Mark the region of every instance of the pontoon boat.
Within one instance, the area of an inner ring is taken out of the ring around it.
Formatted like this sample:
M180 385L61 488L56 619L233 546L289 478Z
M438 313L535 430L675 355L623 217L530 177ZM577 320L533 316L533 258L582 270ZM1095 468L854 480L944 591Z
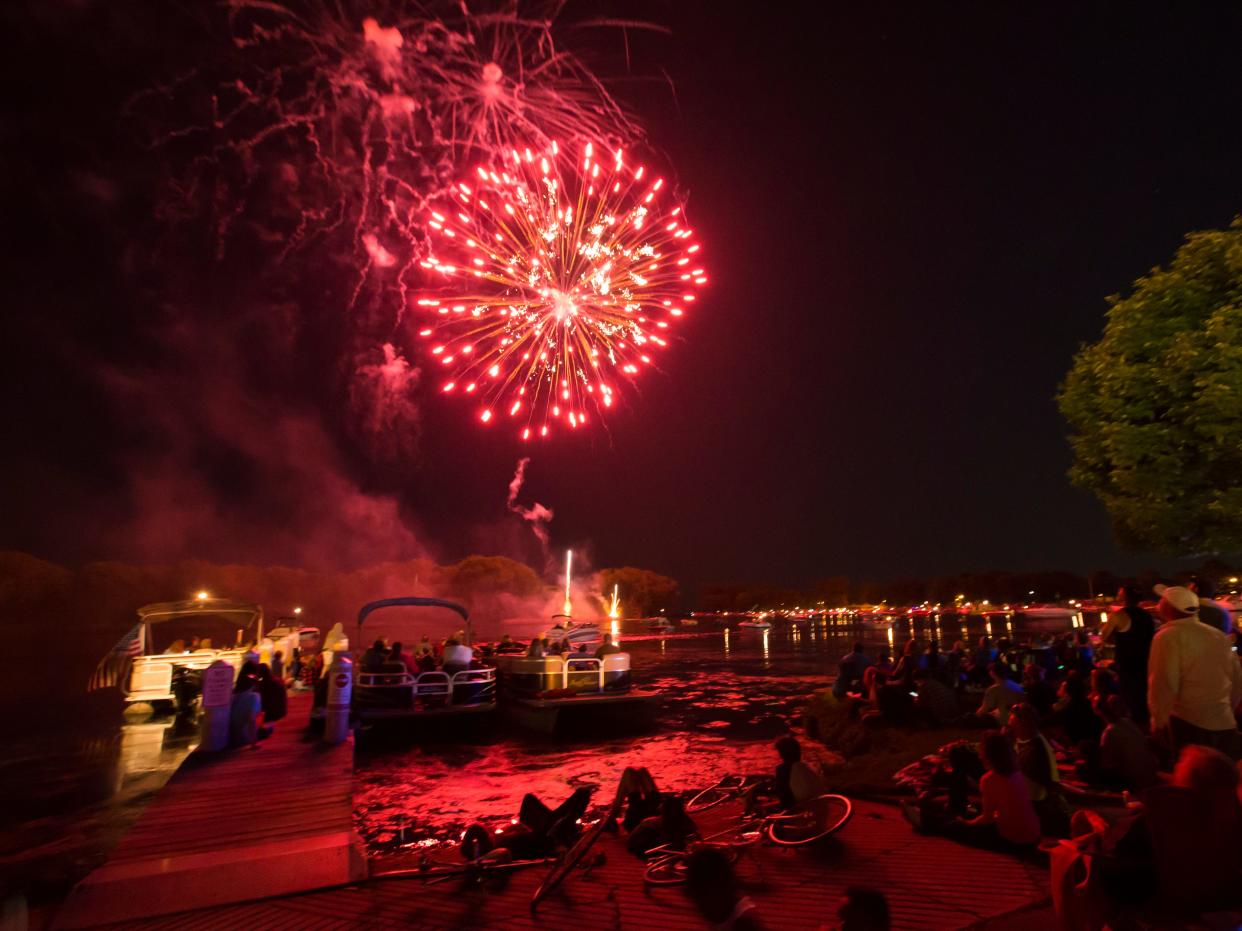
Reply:
M439 716L490 713L496 709L496 670L490 667L433 670L418 672L407 669L403 662L385 663L378 671L366 672L356 665L353 709L362 722L397 719L416 721ZM465 628L467 645L471 641L469 617L465 608L453 602L423 597L400 597L371 602L360 609L357 622L360 630L367 617L376 609L394 607L436 607L450 610L461 616Z

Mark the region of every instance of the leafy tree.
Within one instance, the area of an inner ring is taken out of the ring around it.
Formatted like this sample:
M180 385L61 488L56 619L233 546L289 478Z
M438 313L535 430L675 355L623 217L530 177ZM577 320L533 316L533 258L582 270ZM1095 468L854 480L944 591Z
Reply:
M543 592L544 584L533 570L524 564L502 556L471 555L457 563L442 569L449 591L456 596L467 599L474 596L504 593L520 597L532 596Z
M659 609L670 607L678 591L678 584L675 580L652 571L633 567L602 569L599 574L600 589L607 595L611 593L614 585L619 585L622 608L627 616L646 616Z
M1075 484L1096 494L1107 508L1119 539L1128 546L1177 553L1242 550L1242 217L1225 230L1191 233L1168 268L1157 268L1136 282L1130 296L1112 296L1102 339L1080 349L1057 399L1070 428L1075 460L1069 474Z

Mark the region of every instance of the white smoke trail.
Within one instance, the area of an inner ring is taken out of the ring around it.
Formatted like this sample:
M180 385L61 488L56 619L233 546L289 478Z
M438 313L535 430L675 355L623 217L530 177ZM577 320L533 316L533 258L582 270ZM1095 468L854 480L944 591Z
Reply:
M544 550L546 556L549 545L549 534L547 526L554 516L553 511L537 502L527 509L516 502L525 478L525 470L530 461L530 457L524 457L518 461L514 475L508 487L507 508L531 524L532 531L539 540Z

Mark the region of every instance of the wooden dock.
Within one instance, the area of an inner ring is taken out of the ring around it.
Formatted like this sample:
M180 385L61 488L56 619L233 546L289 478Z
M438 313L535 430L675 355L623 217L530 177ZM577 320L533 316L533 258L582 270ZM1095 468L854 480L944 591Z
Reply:
M77 886L55 918L54 928L78 928L259 899L345 884L366 877L366 859L352 829L353 741L330 747L306 732L311 702L310 694L290 694L288 715L257 748L190 756L111 853L108 861Z
M813 929L836 926L836 912L847 887L860 884L884 891L889 900L895 929L1004 928L1048 898L1048 871L1010 857L915 834L893 806L859 801L853 819L838 837L817 848L792 850L759 845L744 853L737 868L744 892L757 903L766 928ZM588 874L576 874L542 904L536 916L529 914L528 903L546 868L535 867L482 887L459 880L428 886L415 879L367 882L337 889L125 923L123 927L151 931L214 931L219 928L314 929L379 928L464 929L504 927L509 931L546 931L551 928L698 929L706 926L679 887L649 888L642 881L642 862L628 853L621 838L605 834L596 846L606 859ZM728 805L700 817L700 827L707 829L728 815Z

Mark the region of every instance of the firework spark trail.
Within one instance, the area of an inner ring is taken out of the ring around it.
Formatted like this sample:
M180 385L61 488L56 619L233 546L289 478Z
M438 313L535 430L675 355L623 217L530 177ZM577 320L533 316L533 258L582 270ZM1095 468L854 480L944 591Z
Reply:
M224 0L228 28L234 52L134 98L126 111L150 146L164 150L174 168L163 211L165 217L210 216L219 253L223 255L242 223L254 228L262 242L278 244L277 260L326 240L338 247L344 234L355 269L351 307L366 293L392 297L391 306L398 319L425 245L424 208L429 198L442 195L461 158L502 152L517 139L540 146L552 137L602 139L617 145L640 142L641 131L591 70L555 40L561 3L507 4L497 12L473 13L466 4L381 2L367 7L300 0ZM210 116L189 126L178 122L186 111Z
M431 206L426 223L433 230L432 253L419 264L443 276L445 287L427 290L415 303L425 312L418 333L432 342L430 353L448 372L440 390L478 396L480 421L489 423L498 413L522 419L521 438L548 435L552 421L561 420L573 430L614 404L618 380L633 380L667 344L668 327L682 316L708 278L680 205L670 205L664 179L648 175L645 167L627 162L621 149L605 154L588 142L576 154L554 142L545 151L512 150L502 162L479 165L469 181L460 181L449 198Z
M546 556L549 540L549 533L546 525L553 519L554 512L536 501L530 508L524 508L516 502L525 478L525 470L530 461L530 457L524 457L518 461L514 475L508 487L507 508L531 524L531 529L542 545Z

